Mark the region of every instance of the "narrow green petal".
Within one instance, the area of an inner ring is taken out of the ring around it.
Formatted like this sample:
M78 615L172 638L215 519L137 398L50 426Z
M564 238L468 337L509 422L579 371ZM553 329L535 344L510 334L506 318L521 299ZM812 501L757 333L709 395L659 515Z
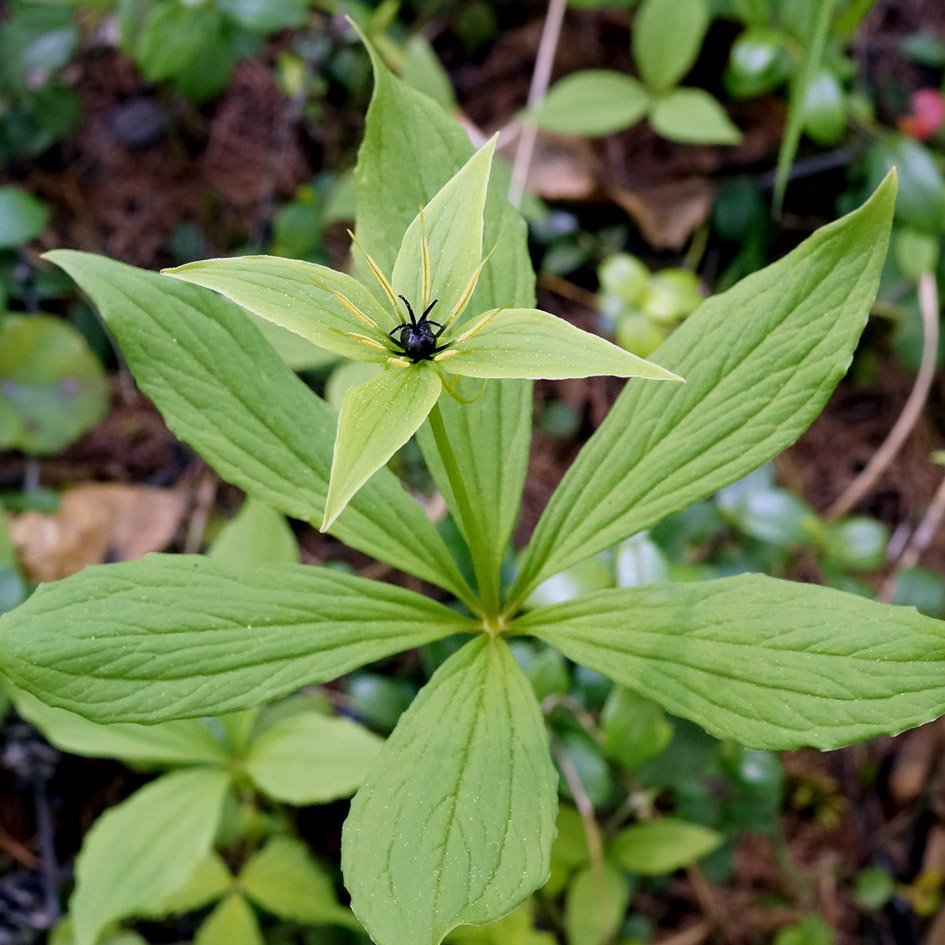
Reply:
M583 331L563 320L539 309L503 309L491 315L485 315L454 339L454 345L435 359L444 369L454 374L483 378L532 378L559 379L603 375L681 381L680 377L653 363L632 354L596 335Z
M408 367L391 367L380 375L348 391L341 409L322 530L326 530L358 490L413 434L425 420L442 390L442 381L431 367L422 362Z
M313 343L343 356L364 361L384 361L390 354L380 349L393 323L392 315L366 287L348 275L316 264L273 256L247 256L204 260L165 270L163 274L215 290L257 315L300 335ZM360 341L353 334L369 341Z
M482 257L483 214L495 143L494 139L488 142L448 181L413 220L406 232L394 266L392 281L395 291L408 299L418 313L435 298L439 302L429 317L444 323L464 295ZM423 257L423 242L425 238L429 248L429 282L432 298L424 298Z

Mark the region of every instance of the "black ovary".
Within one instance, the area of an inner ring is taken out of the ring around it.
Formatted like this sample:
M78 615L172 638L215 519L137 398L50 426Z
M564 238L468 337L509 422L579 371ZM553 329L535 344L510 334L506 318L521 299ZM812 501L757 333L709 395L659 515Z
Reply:
M416 325L406 323L399 327L400 334L399 343L405 355L415 363L421 360L428 359L436 353L437 347L437 339L429 322L425 319L420 319Z

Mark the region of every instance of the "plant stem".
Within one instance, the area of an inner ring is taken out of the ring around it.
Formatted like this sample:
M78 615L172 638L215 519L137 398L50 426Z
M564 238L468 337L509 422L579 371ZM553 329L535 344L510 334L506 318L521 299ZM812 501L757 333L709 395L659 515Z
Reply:
M472 506L459 466L448 437L439 406L435 404L428 417L439 455L449 480L463 529L470 551L486 618L498 617L500 605L498 568L493 566L482 532L479 519Z

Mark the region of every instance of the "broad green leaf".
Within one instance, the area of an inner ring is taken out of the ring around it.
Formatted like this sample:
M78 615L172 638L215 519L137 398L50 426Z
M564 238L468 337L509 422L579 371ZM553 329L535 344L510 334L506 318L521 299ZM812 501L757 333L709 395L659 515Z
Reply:
M28 191L12 186L0 187L0 250L12 249L30 242L44 230L48 222L49 213L44 203Z
M591 864L577 873L569 886L565 907L565 923L568 945L604 945L612 939L624 916L629 898L629 886L625 877L609 863L605 862L598 865Z
M252 742L245 764L247 772L259 789L270 798L296 805L323 803L353 794L363 781L381 749L383 740L366 729L347 719L331 717L315 713L305 713L286 718L274 724Z
M221 564L200 556L152 555L138 561L90 567L67 579L42 586L22 606L0 618L0 667L14 683L45 701L100 722L147 722L231 712L259 705L310 683L331 680L363 664L468 628L471 623L440 604L401 588L300 564L271 568L240 568Z
M788 582L760 575L743 575L698 583L602 591L572 602L532 612L515 621L514 632L529 632L561 650L569 658L657 701L673 714L694 720L712 734L754 748L791 749L803 746L834 748L881 734L892 734L935 718L945 710L945 688L941 683L945 660L945 624L908 608L886 605L824 587Z
M48 257L67 271L96 302L123 350L140 386L162 412L172 431L195 448L227 480L287 515L319 525L326 497L336 423L334 413L289 371L238 307L221 297L185 283L96 256L57 250ZM391 474L382 471L354 499L331 532L351 546L444 587L467 601L471 594L433 525Z
M425 96L396 79L372 50L375 88L356 169L357 191L357 234L385 272L391 271L404 233L418 212L475 153L464 129ZM531 382L520 380L490 382L480 400L466 406L444 397L439 406L471 500L480 513L479 530L498 570L516 520L528 462L532 408ZM506 198L507 188L500 188L498 172L492 174L485 208L483 244L487 251L497 245L496 257L484 268L468 310L471 316L505 305L528 307L535 305L534 283L524 222ZM427 424L417 438L439 489L455 511L457 507Z
M209 726L199 719L175 720L152 725L143 725L132 723L98 724L72 712L46 705L25 691L13 690L12 697L19 714L38 728L53 745L65 751L90 757L107 757L133 762L145 762L177 765L206 763L224 766L229 762L229 754L222 743L214 736Z
M790 254L701 305L660 347L655 359L687 380L685 385L628 384L598 431L585 445L552 498L536 530L512 596L521 599L541 580L625 539L746 475L792 443L811 423L846 370L873 301L885 252L895 194L895 178L891 176L862 208L815 233Z
M350 912L338 903L331 880L310 856L306 848L299 840L288 837L273 837L244 867L239 878L241 888L250 899L267 911L281 918L313 925L340 924L356 928L360 927Z
M74 922L75 945L93 945L100 931L112 921L139 913L150 914L168 896L184 885L210 850L229 782L228 773L206 769L172 772L145 786L125 801L103 814L88 833L76 863L76 886L69 906Z
M776 216L780 214L792 164L798 147L805 120L805 104L809 88L821 66L830 29L830 19L837 0L811 0L806 9L802 29L798 36L803 55L800 67L795 70L790 89L788 115L779 151L773 198L773 208Z
M108 384L103 368L78 331L60 319L42 315L0 315L0 449L14 448L33 453L48 453L60 451L104 416L108 408Z
M264 945L264 940L254 913L242 895L236 893L229 896L218 905L199 928L194 939L194 945Z
M668 817L662 817L654 821L635 824L622 830L614 839L609 850L609 857L614 863L627 871L643 875L662 875L692 864L717 849L724 842L724 837L716 831L700 825Z
M354 911L378 945L436 945L458 924L485 924L504 916L547 879L556 805L556 776L550 760L543 720L529 685L503 640L480 635L445 662L402 717L371 774L354 799L343 835L342 864Z
M214 290L260 317L291 331L319 346L348 358L383 362L389 355L351 337L351 333L368 336L379 342L395 324L393 313L359 282L348 275L314 263L274 256L242 256L198 261L162 271L165 275ZM342 296L378 327L375 331L369 323L362 322L337 296Z
M675 85L690 70L699 54L710 19L710 12L707 0L643 0L633 24L632 45L634 59L645 83L655 90L662 91Z
M741 132L730 120L718 100L702 89L679 88L656 101L650 113L650 124L659 135L674 141L696 144L738 144L742 138Z
M682 380L674 374L564 320L539 309L503 309L490 316L483 316L484 326L476 331L476 323L470 326L471 337L460 341L444 355L456 351L456 356L445 357L439 362L445 370L455 374L481 378L520 377L556 379L608 374L623 377L640 377L663 380Z
M233 887L235 879L227 865L215 851L211 851L201 862L185 884L165 899L151 914L159 917L196 910L216 900Z
M443 389L441 378L426 362L421 362L407 367L392 367L347 392L340 413L329 487L321 530L327 530L359 489L379 469L407 442L425 420Z
M235 517L224 526L208 551L208 556L223 563L246 566L261 565L277 565L298 563L300 559L298 544L291 529L283 516L264 503L248 497Z
M413 219L406 231L394 265L391 281L395 291L405 296L413 305L417 315L436 298L438 306L430 316L444 323L461 302L482 259L483 213L495 145L494 138L483 146L437 193ZM425 236L429 247L428 286L423 285L422 242Z
M583 70L566 77L553 85L546 96L538 105L524 113L523 118L549 131L586 136L607 135L630 127L644 117L649 107L650 99L644 87L635 78L610 70Z

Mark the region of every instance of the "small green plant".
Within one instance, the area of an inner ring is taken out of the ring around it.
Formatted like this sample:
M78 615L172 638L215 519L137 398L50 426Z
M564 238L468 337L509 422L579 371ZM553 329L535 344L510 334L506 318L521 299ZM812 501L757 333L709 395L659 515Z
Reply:
M70 4L40 4L23 0L12 0L4 9L5 17L0 26L0 167L17 158L39 155L75 128L82 114L78 96L60 79L60 73L70 60L79 42L79 32L75 24L74 10ZM4 228L4 214L0 212L0 231Z
M302 26L308 14L308 0L282 0L278 3L261 3L256 0L216 0L212 2L188 2L184 0L130 0L117 4L116 15L120 46L135 62L147 80L168 82L179 95L198 101L210 99L224 90L236 63L259 54L263 38L283 28Z
M585 70L566 77L555 84L541 103L524 114L524 119L550 131L589 136L609 134L629 128L646 117L654 130L664 138L685 143L738 144L742 134L730 120L719 102L703 89L677 86L693 66L699 54L712 14L708 0L644 0L637 13L632 36L632 52L642 80L610 70Z
M21 691L11 694L17 709L59 748L80 755L115 758L137 766L167 768L163 774L105 813L86 835L76 866L76 885L69 908L74 941L95 942L116 921L132 915L155 918L192 911L217 902L197 933L197 940L207 944L260 940L259 926L247 900L278 918L308 924L361 928L349 911L338 904L329 875L291 832L290 821L279 813L277 804L306 805L324 803L354 794L378 754L383 741L349 720L333 717L324 705L304 696L261 712L254 710L220 718L170 721L151 725L98 725L72 713L46 706ZM214 849L228 851L227 862L241 864L235 874Z
M522 605L542 582L735 482L785 448L808 426L846 370L876 291L895 200L894 174L858 210L816 233L783 259L699 306L656 352L659 368L536 311L524 226L489 173L489 147L474 154L464 131L428 99L399 81L375 58L376 86L358 162L357 238L364 249L356 279L288 260L219 261L160 275L70 250L50 254L93 297L141 385L174 430L227 479L285 514L326 527L340 540L441 588L453 607L408 589L318 568L291 564L258 568L181 554L97 567L45 587L0 620L0 665L11 682L49 704L103 723L152 723L242 711L391 654L458 634L470 638L444 661L398 722L354 800L344 830L342 864L353 910L378 945L434 945L459 925L483 925L507 915L548 878L559 788L539 704L507 641L530 636L716 735L756 749L829 748L925 722L945 710L945 624L915 612L822 588L751 574L703 582L609 589L525 611ZM632 380L572 466L542 515L513 583L502 584L502 570L526 474L532 405L529 378L597 372L685 379L685 384ZM282 363L241 306L327 346L386 368L347 394L339 418ZM414 431L475 564L475 581L466 581L440 534L383 464ZM88 926L76 945L92 945ZM498 250L483 265L482 247Z
M669 331L698 307L702 299L698 278L690 269L668 268L653 274L639 258L626 253L618 253L606 258L598 269L600 287L598 305L604 324L611 329L619 345L642 357L647 357L664 341Z

